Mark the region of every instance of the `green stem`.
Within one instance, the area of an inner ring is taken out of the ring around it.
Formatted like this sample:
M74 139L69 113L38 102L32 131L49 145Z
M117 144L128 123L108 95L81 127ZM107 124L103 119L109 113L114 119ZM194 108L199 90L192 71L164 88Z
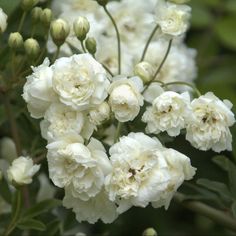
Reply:
M20 33L22 29L25 19L27 13L28 12L24 11L21 18L17 31L18 32Z
M105 70L113 77L114 77L113 73L111 71L105 64L101 63Z
M141 57L140 62L142 62L145 58L146 53L151 42L155 34L159 27L159 25L157 24L151 33L146 44Z
M236 220L231 217L224 212L216 209L205 204L197 201L187 200L185 202L185 197L184 195L180 193L176 193L174 197L174 199L184 207L199 214L203 215L216 222L227 228L232 230L232 231L236 232Z
M106 6L102 7L104 8L104 10L110 19L115 29L117 38L118 52L118 74L121 74L121 45L120 34L116 23L114 19L108 10Z
M84 45L84 41L82 40L80 41L83 52L86 53L86 50Z
M184 85L189 87L192 88L192 89L197 95L199 97L201 96L201 92L192 84L185 82L180 81L176 81L174 82L164 83L160 86L165 87L172 85ZM156 81L159 82L161 81Z
M123 125L123 123L122 122L118 122L117 127L114 138L114 142L116 143L119 139L120 135Z
M57 49L55 53L53 58L52 62L53 64L58 57L60 52L60 46L57 46Z

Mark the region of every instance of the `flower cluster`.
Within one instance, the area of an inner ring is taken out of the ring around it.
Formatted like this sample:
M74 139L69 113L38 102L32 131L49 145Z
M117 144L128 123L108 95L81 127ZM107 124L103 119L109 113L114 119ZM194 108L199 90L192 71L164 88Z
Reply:
M78 221L86 221L93 223L100 219L106 223L111 223L121 214L133 206L144 207L150 204L156 209L163 206L167 209L176 191L184 181L192 179L196 171L188 157L178 151L164 146L158 139L158 134L164 132L174 137L186 132L186 139L196 148L203 150L212 149L217 152L231 149L232 136L229 129L235 122L234 115L231 111L232 104L228 101L222 101L210 92L202 96L192 84L198 96L194 99L189 91L184 91L182 84L187 85L194 79L196 72L194 59L196 51L186 47L183 42L184 35L189 25L190 7L182 4L176 4L160 0L137 1L131 0L114 1L107 5L107 1L78 0L65 2L56 0L55 9L64 20L57 20L52 27L52 39L62 54L67 54L67 57L60 57L52 63L46 58L42 64L36 67L32 67L33 73L28 76L24 88L23 97L33 118L41 119L40 126L42 135L47 141L47 156L50 178L57 187L65 189L64 206L73 210ZM136 127L139 131L133 132L132 125L137 119L147 125L145 132L141 127ZM117 35L122 51L114 50L114 43ZM69 33L64 19L73 25L74 32ZM96 52L96 41L86 37L88 33L97 37L98 51ZM72 54L71 46L85 53ZM104 20L102 7L110 18ZM152 23L155 27L153 33L148 30ZM59 31L64 33L63 41L60 37ZM149 43L144 46L151 32ZM115 20L116 32L112 29ZM159 31L158 37L153 35ZM81 17L75 20L79 13Z

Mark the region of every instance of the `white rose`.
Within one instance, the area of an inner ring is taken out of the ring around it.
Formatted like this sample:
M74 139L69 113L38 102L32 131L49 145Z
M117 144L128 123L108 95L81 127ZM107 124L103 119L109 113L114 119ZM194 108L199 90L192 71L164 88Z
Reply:
M235 123L235 118L233 112L231 111L232 105L228 100L221 101L219 98L217 98L213 93L209 92L208 93L198 98L193 100L191 104L193 111L193 118L187 126L187 131L186 138L194 147L205 151L211 149L216 152L220 152L224 150L232 151L232 136L230 132L229 127Z
M32 159L28 157L25 157L21 156L13 161L12 164L7 171L7 173L9 181L13 183L14 184L22 185L29 184L32 182L32 178L35 174L40 169L40 165L34 165Z
M4 32L6 30L7 24L7 19L8 17L7 16L2 9L1 7L0 9L0 34Z
M39 118L43 117L46 111L52 102L57 100L57 96L52 87L52 79L53 73L51 67L49 67L50 62L49 61L47 57L42 64L40 66L32 68L33 70L33 74L27 77L27 80L24 86L23 91L23 95L22 95L24 99L27 103L27 106L30 113L33 118Z
M107 90L109 85L109 81L107 77L106 72L102 66L89 54L82 54L78 55L75 55L68 58L60 58L54 63L53 68L54 73L52 81L53 87L55 91L59 96L60 101L76 110L85 110L100 104L104 101L107 96Z
M132 120L137 116L140 110L140 108L143 104L143 95L142 97L141 92L143 89L143 84L142 80L138 77L134 77L130 78L129 79L120 77L112 83L109 89L109 95L110 93L109 102L111 109L114 113L117 120L121 122L124 122Z
M148 124L146 128L147 133L153 133L157 134L165 131L171 136L177 136L180 134L180 130L186 127L187 120L191 119L190 97L187 92L180 94L170 91L168 91L163 93L154 100L151 107L147 107L147 111L143 114L142 121Z
M73 196L82 200L86 201L90 198L96 196L100 191L103 185L105 176L109 173L111 168L110 163L103 146L98 140L92 138L90 142L87 147L81 143L72 143L65 145L60 142L56 142L52 143L47 146L48 150L48 155L49 175L55 185L62 188L66 187L68 191L70 191Z
M65 191L65 196L63 200L63 205L67 208L72 208L74 213L76 214L76 218L78 222L87 221L92 224L96 223L100 218L104 223L112 223L118 216L116 209L117 208L114 202L111 202L108 198L107 193L102 189L100 193L98 193L95 197L91 198L87 201L84 201L78 198L73 197L73 196L69 190L68 192L66 188Z
M127 136L121 138L119 142L112 146L110 150L110 157L113 169L111 173L106 178L105 183L105 187L109 194L109 199L116 202L119 206L117 210L121 213L129 209L132 205L136 206L145 207L151 202L159 202L166 194L168 192L173 195L177 188L183 181L185 179L189 179L195 174L195 169L191 166L189 158L181 154L176 151L172 151L163 147L157 139L153 139L141 133L131 133ZM169 199L161 205L169 206ZM176 152L170 157L174 156L173 161L169 156L171 152Z
M105 121L109 119L110 115L110 108L107 102L104 102L99 105L98 106L98 107L89 111L89 118L90 122L96 125L100 125Z
M191 15L191 7L190 7L186 5L180 5L164 1L165 0L159 0L157 4L156 13L156 22L159 24L162 31L165 34L173 36L179 36L187 31L189 24L189 19Z

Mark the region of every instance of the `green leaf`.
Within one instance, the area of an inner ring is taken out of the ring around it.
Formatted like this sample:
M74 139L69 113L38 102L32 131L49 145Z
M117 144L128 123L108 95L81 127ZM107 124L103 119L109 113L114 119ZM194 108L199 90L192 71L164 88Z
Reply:
M224 17L218 22L217 23L215 27L215 31L217 35L223 44L228 47L232 49L236 50L236 33L235 28L236 16L234 15L230 15L232 16Z
M33 230L44 231L46 230L46 226L43 222L33 219L28 219L26 220L22 220L18 222L17 227L22 230L31 230L29 229Z
M57 233L59 229L60 223L61 222L57 220L53 220L55 221L51 221L47 226L47 229L45 233L45 235L50 236L58 235Z
M234 218L236 218L236 201L234 201L231 207L231 208Z
M214 181L207 179L199 179L198 181L197 179L197 184L206 188L207 189L217 193L218 194L222 197L225 201L230 202L232 201L232 196L227 186L223 183Z
M26 211L23 216L25 218L31 218L39 215L43 213L47 212L56 207L61 205L61 201L56 199L53 199L49 200L45 200L35 205Z
M0 184L1 185L0 188L0 193L2 197L7 203L11 204L11 200L12 198L11 194L7 181L3 178Z
M1 7L4 11L5 12L6 12L8 16L10 14L16 9L20 2L20 0L9 0L11 1L7 0L1 0Z

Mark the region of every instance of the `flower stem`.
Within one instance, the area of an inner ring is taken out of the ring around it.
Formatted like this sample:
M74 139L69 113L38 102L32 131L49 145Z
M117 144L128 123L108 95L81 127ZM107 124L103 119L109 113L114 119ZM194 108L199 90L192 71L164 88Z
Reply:
M151 33L145 46L141 57L140 62L142 62L145 58L146 53L151 42L155 34L159 27L159 25L157 24Z
M180 193L176 193L174 197L174 199L184 207L199 214L203 215L216 222L227 228L232 230L232 231L236 232L236 220L231 217L224 212L216 209L203 203L196 201L191 200L185 201L185 197L184 195Z
M82 40L80 41L83 52L86 53L86 50L84 46L84 41Z
M104 8L104 10L112 22L113 25L115 29L117 38L118 50L118 74L121 74L121 45L120 34L116 23L114 19L108 10L106 6L102 7Z
M21 18L17 31L18 32L20 33L22 29L25 19L27 13L25 12L27 11L24 11Z
M120 135L123 125L123 123L122 122L118 122L117 127L115 134L114 140L115 144L119 139Z
M60 52L60 46L57 46L57 49L55 53L53 58L52 62L53 64L58 57Z

